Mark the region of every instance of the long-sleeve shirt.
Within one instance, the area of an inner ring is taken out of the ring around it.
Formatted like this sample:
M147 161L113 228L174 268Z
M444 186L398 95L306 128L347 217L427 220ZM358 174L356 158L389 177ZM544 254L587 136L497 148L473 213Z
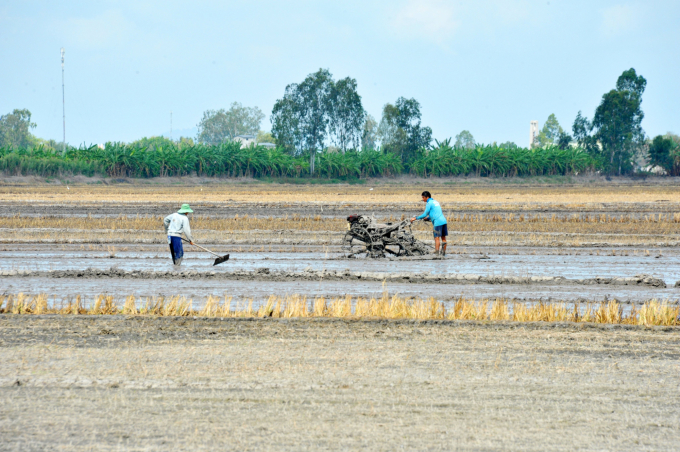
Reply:
M164 224L165 230L168 236L172 236L181 237L182 233L184 233L187 239L191 242L193 242L189 221L186 215L181 214L177 213L173 213L164 219Z
M432 222L434 227L447 224L447 221L443 214L442 209L439 203L433 199L429 198L426 205L426 208L423 214L417 217L418 220L426 218L428 215Z

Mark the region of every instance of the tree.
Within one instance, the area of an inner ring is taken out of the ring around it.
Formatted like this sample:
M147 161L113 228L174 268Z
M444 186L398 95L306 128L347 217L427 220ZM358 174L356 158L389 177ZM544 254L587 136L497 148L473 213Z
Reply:
M161 147L166 148L174 147L175 143L171 139L161 136L153 136L148 138L146 137L143 138L130 143L131 146L135 147L146 148L150 150L161 148Z
M350 145L356 149L359 147L362 134L362 126L364 125L365 113L361 101L361 97L357 91L357 83L355 79L348 77L334 82L331 92L330 101L331 111L329 112L330 124L330 132L335 136L335 140L339 145L344 153Z
M315 73L309 75L303 82L298 85L298 93L299 103L298 108L300 119L301 139L303 147L310 152L310 174L314 174L316 153L323 148L327 135L327 128L330 117L330 112L332 108L331 99L333 88L332 74L326 69L321 69Z
M554 114L550 114L543 127L536 138L533 147L544 147L558 143L560 137L564 132Z
M11 113L0 117L0 147L6 146L24 148L30 146L34 139L33 135L30 133L30 129L35 128L36 124L31 122L31 112L27 109L16 109Z
M180 136L179 140L177 142L180 147L192 147L195 145L194 140L190 137L186 137Z
M572 126L573 138L583 150L593 157L598 158L601 154L601 149L598 144L596 138L591 135L593 127L587 117L582 116L581 110L579 111Z
M563 131L560 133L556 143L559 148L563 150L565 150L569 148L572 140L572 136L567 133Z
M291 84L286 87L283 98L278 100L274 105L270 119L272 124L272 135L276 141L277 146L284 148L292 155L298 155L303 152L300 126L300 115L299 98L297 90L298 84Z
M299 84L291 84L287 86L283 98L276 101L271 115L272 127L272 134L278 145L285 148L293 154L310 153L310 173L314 174L316 154L323 149L329 136L345 151L351 145L357 147L361 136L361 129L364 123L364 111L361 105L361 98L358 94L356 81L348 77L337 82L333 81L332 74L326 69L320 69L316 73L310 74Z
M256 142L259 143L270 143L275 144L275 140L271 133L262 131L258 131L256 137Z
M366 113L365 115L365 119L362 131L362 149L376 149L378 142L378 124L374 117Z
M671 137L665 137L660 135L655 137L649 147L650 164L659 166L665 169L670 174L674 173L674 154L678 146Z
M647 82L642 76L638 76L632 67L629 71L624 71L617 81L616 88L603 95L601 103L596 109L592 124L596 139L601 143L604 155L608 158L611 172L618 170L618 175L622 174L623 170L631 167L631 160L636 146L640 146L644 141L644 133L641 124L644 114L641 109L642 95L646 87Z
M509 141L508 141L498 145L499 148L503 149L507 149L509 150L514 149L518 149L519 147L516 143Z
M383 109L383 116L378 130L379 136L386 151L399 155L403 161L409 162L416 158L419 149L428 147L432 140L432 130L428 127L421 127L421 118L420 105L417 100L399 97L394 105L387 103Z
M198 125L198 132L197 141L203 143L217 145L233 139L238 135L247 134L256 134L260 128L260 124L265 116L258 107L243 107L239 102L233 102L227 112L223 109L217 110L208 110L204 112L203 117Z
M475 140L472 134L468 130L463 130L455 137L456 139L454 147L459 148L470 149L474 149L476 145Z

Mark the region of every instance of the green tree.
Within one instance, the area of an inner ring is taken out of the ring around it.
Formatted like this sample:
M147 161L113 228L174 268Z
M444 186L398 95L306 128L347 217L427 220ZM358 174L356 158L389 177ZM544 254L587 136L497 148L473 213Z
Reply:
M146 148L150 150L154 150L160 147L171 147L176 144L170 139L163 136L153 136L151 137L145 137L130 143L132 147Z
M365 113L361 101L361 97L357 91L357 83L355 79L348 77L347 78L339 80L333 84L330 98L329 127L329 131L334 137L336 142L344 153L350 147L359 148L362 136L362 126L364 125Z
M646 87L647 82L642 75L638 76L633 68L623 72L617 81L616 88L603 95L601 103L596 109L592 124L596 139L600 142L605 156L609 159L610 172L616 172L620 175L625 170L632 168L631 160L634 154L635 148L641 145L644 141L644 133L641 124L644 114L641 109L642 95Z
M509 141L508 141L498 145L499 148L504 149L516 149L520 147L515 143L510 141Z
M310 160L309 170L312 175L315 169L316 154L324 148L327 139L333 134L340 144L346 147L353 142L357 144L363 120L363 109L360 102L360 98L356 92L356 81L347 78L335 83L328 69L320 69L316 73L310 74L299 84L291 84L287 86L283 98L276 101L271 115L272 133L278 145L297 155L309 152Z
M272 125L272 134L278 147L285 149L288 153L295 156L299 155L303 152L301 136L300 119L299 93L297 91L298 84L291 84L286 87L283 98L276 101L270 118Z
M11 113L0 116L0 147L13 147L24 148L30 146L34 140L34 136L30 133L30 129L35 128L36 124L31 122L31 112L27 109L16 109Z
M265 132L261 130L257 132L256 138L256 142L259 143L270 143L275 144L276 141L270 132Z
M567 133L563 131L560 133L556 143L559 148L563 150L565 150L569 148L573 139L572 136Z
M378 131L383 147L387 151L399 155L404 162L409 162L416 158L419 149L428 147L432 140L432 130L428 127L421 127L421 118L420 105L417 99L400 97L394 104L387 103L383 109L383 116Z
M541 148L558 143L560 137L564 132L557 119L554 114L550 114L543 127L539 133L533 145L534 148L539 147Z
M674 174L674 155L678 147L675 141L670 137L660 135L655 137L649 147L650 164L659 166L665 169L670 174Z
M208 110L204 112L203 117L197 126L198 130L197 142L216 145L234 139L236 136L244 134L256 134L260 128L260 125L265 116L258 107L245 107L237 102L233 102L228 110Z
M376 149L378 142L378 124L374 117L366 112L365 119L362 131L362 149Z
M472 134L468 130L463 130L455 137L456 141L455 142L454 147L468 149L474 149L476 145L475 140Z
M310 174L314 174L316 155L324 147L324 143L328 134L328 125L332 108L331 97L333 89L333 83L332 74L326 69L321 69L315 73L308 75L306 79L297 86L299 103L298 108L300 119L301 139L303 147L310 153Z
M601 147L599 146L595 137L591 135L593 128L592 124L587 117L582 116L582 112L579 111L572 126L573 138L577 142L579 147L583 149L591 156L595 158L601 157Z

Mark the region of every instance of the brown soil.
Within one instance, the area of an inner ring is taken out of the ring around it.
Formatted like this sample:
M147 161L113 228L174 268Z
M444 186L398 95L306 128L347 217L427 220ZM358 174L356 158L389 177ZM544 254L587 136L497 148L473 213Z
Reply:
M5 316L0 316L0 344L3 356L0 372L0 431L2 450L333 450L361 449L562 451L567 450L670 450L680 441L679 377L680 337L677 329L551 324L486 324L463 322L282 320L226 320L167 318Z

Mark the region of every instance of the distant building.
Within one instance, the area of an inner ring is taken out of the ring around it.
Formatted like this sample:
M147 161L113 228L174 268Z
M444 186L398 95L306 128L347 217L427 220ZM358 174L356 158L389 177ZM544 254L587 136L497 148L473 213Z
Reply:
M276 145L272 143L258 143L256 135L239 135L234 138L234 141L237 141L241 143L241 148L248 147L252 145L261 146L267 149L271 149L276 147Z
M536 138L537 138L538 134L538 121L534 120L530 122L530 133L529 148L532 148Z
M239 135L234 138L234 141L237 141L241 143L241 148L250 146L252 144L256 144L256 136L254 135Z

